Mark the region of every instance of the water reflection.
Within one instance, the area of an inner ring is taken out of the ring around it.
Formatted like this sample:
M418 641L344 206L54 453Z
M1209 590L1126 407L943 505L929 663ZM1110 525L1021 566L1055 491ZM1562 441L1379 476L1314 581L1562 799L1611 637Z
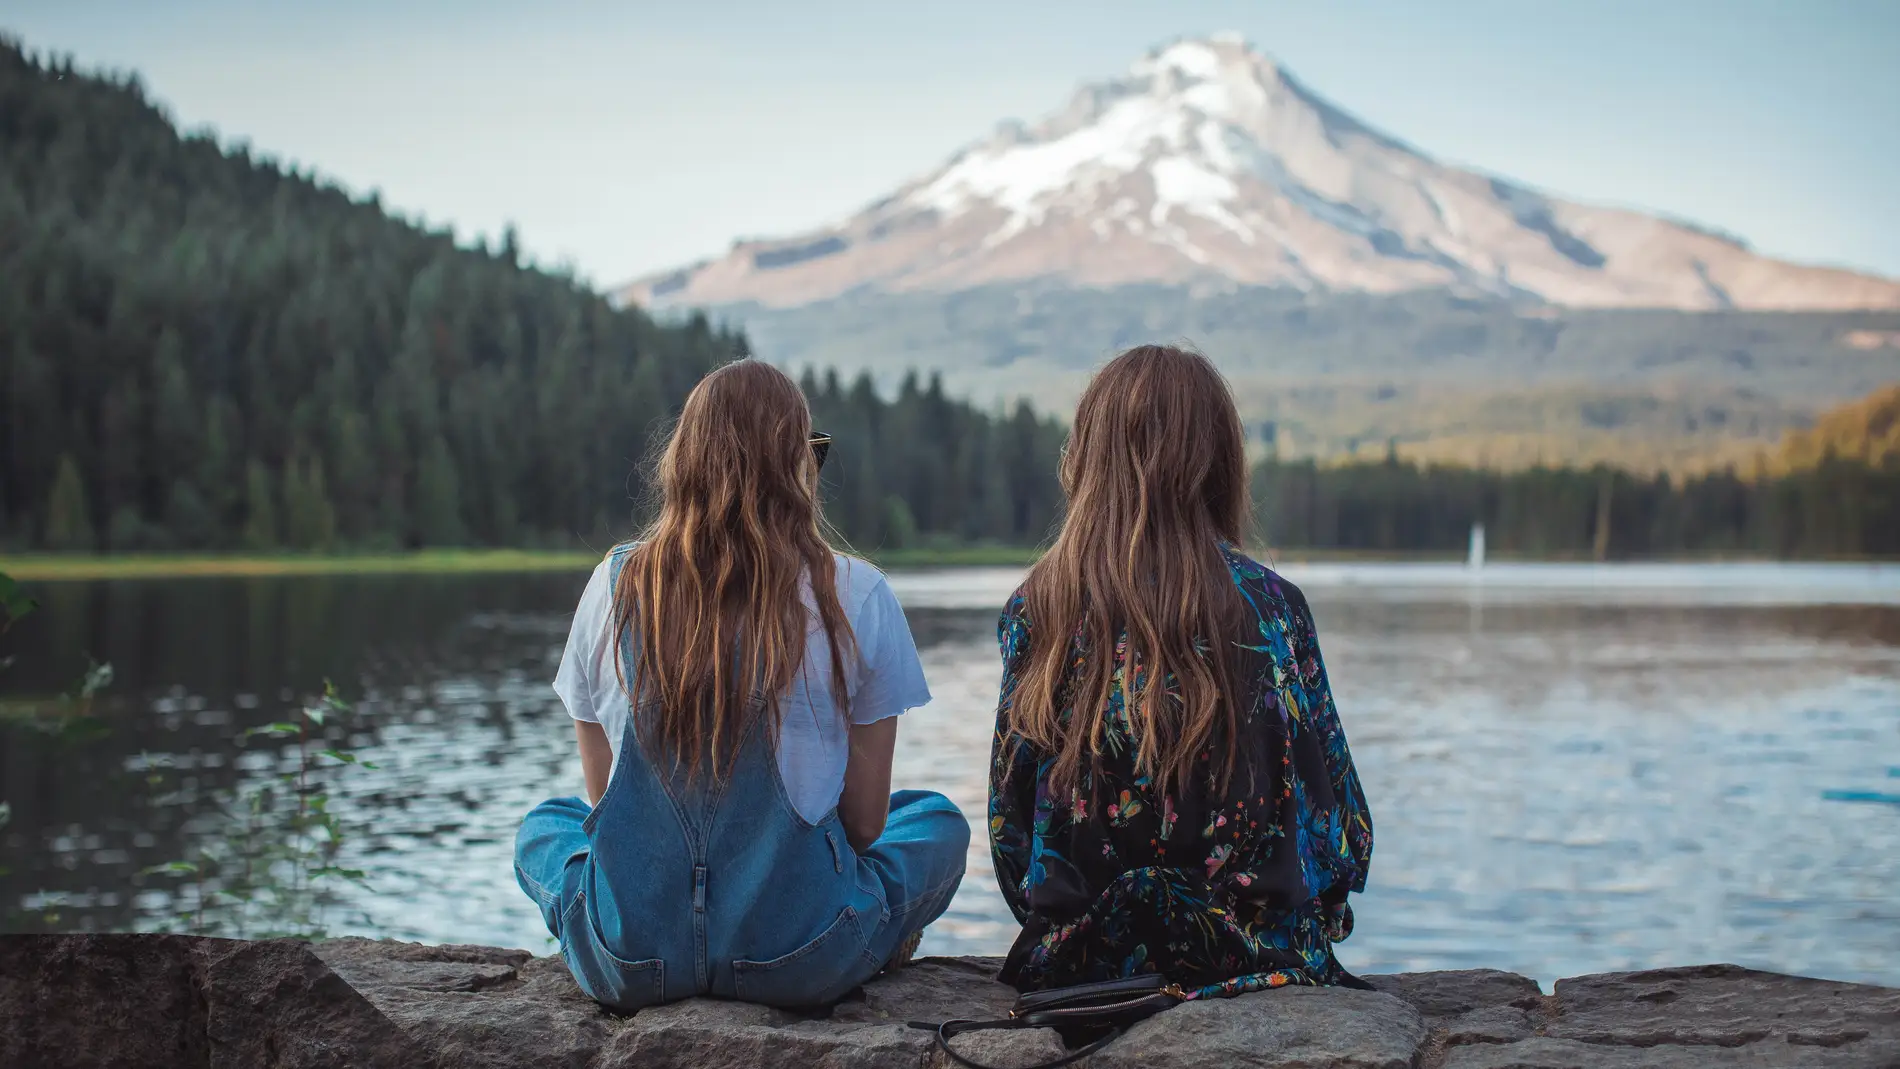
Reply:
M1344 958L1356 970L1503 966L1546 978L1612 968L1717 960L1900 984L1900 805L1879 800L1900 794L1900 587L1893 572L1738 569L1589 570L1519 579L1384 569L1292 568L1315 602L1329 668L1379 826L1372 885ZM7 928L122 929L154 926L168 907L161 881L134 879L145 866L182 857L221 828L213 801L282 758L233 744L240 729L273 720L331 676L357 702L357 716L332 730L381 766L335 782L350 834L343 863L371 871L373 892L349 892L329 914L332 929L430 940L549 945L508 870L514 822L536 800L580 785L569 725L547 687L583 575L318 578L62 584L45 588L43 610L6 639L18 662L0 681L5 696L49 695L71 685L89 654L114 663L119 679L95 712L111 730L95 738L0 720L0 795L14 811L1 836L0 904ZM896 576L938 701L910 716L900 737L899 782L945 791L971 815L977 833L966 884L926 950L997 952L1014 933L989 873L981 819L996 678L994 610L1018 576L980 570Z

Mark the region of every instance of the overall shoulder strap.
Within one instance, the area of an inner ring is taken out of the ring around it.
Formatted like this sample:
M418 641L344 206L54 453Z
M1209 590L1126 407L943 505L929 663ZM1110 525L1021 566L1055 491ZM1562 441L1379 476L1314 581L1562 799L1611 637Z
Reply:
M620 573L631 553L638 543L627 541L616 545L609 551L608 558L610 562L610 579L617 585Z

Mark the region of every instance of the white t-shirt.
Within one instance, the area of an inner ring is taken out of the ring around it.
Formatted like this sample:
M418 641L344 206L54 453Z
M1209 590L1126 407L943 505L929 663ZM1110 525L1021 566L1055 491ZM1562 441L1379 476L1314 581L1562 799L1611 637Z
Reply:
M932 699L904 613L881 572L864 562L838 554L836 587L841 606L856 635L857 662L845 664L851 724L866 725L926 704ZM829 646L814 607L804 665L789 694L781 699L782 721L776 756L788 797L804 820L815 824L834 808L841 794L848 755L848 729L832 700ZM616 767L631 708L614 666L611 557L596 567L581 597L553 687L574 719L601 724L613 750Z

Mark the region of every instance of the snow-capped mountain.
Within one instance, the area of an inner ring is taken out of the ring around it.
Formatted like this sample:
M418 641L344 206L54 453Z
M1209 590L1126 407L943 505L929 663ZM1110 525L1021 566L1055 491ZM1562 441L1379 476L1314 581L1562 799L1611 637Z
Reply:
M1065 108L1030 127L1015 122L843 222L787 239L738 243L723 257L631 283L619 296L640 303L801 305L861 287L890 291L947 291L1017 280L1040 279L1084 287L1209 279L1306 289L1387 292L1426 287L1539 298L1556 304L1592 307L1831 309L1900 307L1900 281L1762 258L1734 238L1634 211L1585 206L1443 162L1342 112L1235 35L1173 42L1137 61L1123 78L1082 88Z

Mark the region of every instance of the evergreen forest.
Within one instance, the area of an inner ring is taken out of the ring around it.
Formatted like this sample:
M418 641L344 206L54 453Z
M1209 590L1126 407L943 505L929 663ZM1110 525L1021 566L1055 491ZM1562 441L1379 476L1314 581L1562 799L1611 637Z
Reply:
M65 60L36 60L11 43L0 45L0 381L6 382L0 486L0 546L56 550L335 550L477 545L552 547L605 544L631 530L643 498L636 474L658 430L702 373L746 352L744 339L698 318L663 326L636 309L619 309L571 277L526 266L511 234L474 248L247 150L180 133L134 78L84 75ZM838 438L828 473L834 523L855 545L896 546L937 541L1029 544L1041 538L1059 506L1053 466L1062 430L1024 407L993 414L945 397L939 383L909 380L896 398L881 398L868 379L810 375L805 380L818 424Z

